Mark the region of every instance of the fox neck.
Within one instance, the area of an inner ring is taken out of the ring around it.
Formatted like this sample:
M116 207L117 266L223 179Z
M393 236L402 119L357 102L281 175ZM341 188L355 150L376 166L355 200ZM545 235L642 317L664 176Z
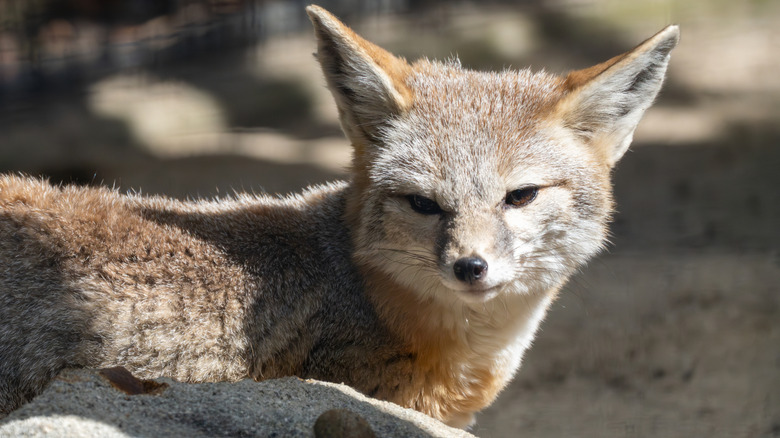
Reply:
M420 299L416 292L397 283L388 275L370 267L363 267L367 293L373 302L379 317L398 339L412 359L411 373L408 377L410 384L399 392L389 395L388 400L426 413L454 427L465 427L473 423L473 413L490 405L518 369L524 352L528 346L555 293L545 293L532 296L515 295L502 300L498 297L480 307L433 299Z
M468 367L506 375L494 376L507 381L519 365L523 354L530 344L537 329L558 289L533 295L505 294L485 303L468 304L456 297L451 300L439 300L431 298L420 298L417 293L393 280L389 275L371 267L363 267L369 297L375 305L378 315L387 326L420 361L433 368L438 366L451 367L460 363Z

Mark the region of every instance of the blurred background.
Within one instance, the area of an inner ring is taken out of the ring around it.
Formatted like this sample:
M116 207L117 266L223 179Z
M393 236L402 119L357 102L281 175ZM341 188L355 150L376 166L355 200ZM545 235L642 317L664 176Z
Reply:
M560 73L598 63L629 49L671 22L681 24L682 42L673 52L667 84L638 129L632 151L623 158L614 174L618 207L610 249L573 280L553 308L518 375L493 406L480 415L474 433L482 437L780 437L780 2L773 0L539 0L472 2L424 0L323 0L319 2L367 38L408 59L459 56L464 66L476 69L533 68ZM56 182L97 185L184 198L223 196L238 191L288 192L343 176L351 153L337 123L336 111L312 54L316 48L302 2L291 0L0 0L0 171L42 175Z

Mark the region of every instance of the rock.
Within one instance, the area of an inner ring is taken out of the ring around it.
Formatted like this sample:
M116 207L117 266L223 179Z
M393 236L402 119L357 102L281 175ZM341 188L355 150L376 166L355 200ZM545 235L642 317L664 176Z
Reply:
M331 409L319 416L314 425L314 432L315 438L377 438L369 424L363 417L351 411L344 409Z
M122 369L98 370L72 370L64 370L41 395L0 421L0 437L91 437L126 438L142 436L234 437L314 437L317 422L316 437L473 437L470 433L449 427L423 414L386 402L371 399L344 385L300 379L294 377L258 382L247 380L234 383L183 384L169 379L139 380Z

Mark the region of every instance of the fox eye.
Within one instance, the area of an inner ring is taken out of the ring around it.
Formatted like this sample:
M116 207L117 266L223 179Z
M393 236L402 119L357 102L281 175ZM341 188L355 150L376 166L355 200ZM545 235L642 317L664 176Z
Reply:
M430 215L442 213L440 206L434 201L428 198L418 195L407 195L406 197L412 209L416 212L421 214Z
M539 187L534 186L524 188L515 190L508 193L505 200L505 203L510 206L518 207L522 207L531 203L536 197L538 193Z

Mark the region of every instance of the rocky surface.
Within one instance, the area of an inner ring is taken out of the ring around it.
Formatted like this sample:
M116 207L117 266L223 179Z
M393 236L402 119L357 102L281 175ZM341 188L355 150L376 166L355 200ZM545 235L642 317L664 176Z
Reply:
M389 403L368 398L343 385L290 378L257 382L249 380L233 383L184 384L167 379L141 381L115 370L74 370L64 370L41 395L0 421L0 437L95 437L118 438L150 436L224 437L310 437L327 438L416 437L472 437L469 433L449 427L423 414Z

